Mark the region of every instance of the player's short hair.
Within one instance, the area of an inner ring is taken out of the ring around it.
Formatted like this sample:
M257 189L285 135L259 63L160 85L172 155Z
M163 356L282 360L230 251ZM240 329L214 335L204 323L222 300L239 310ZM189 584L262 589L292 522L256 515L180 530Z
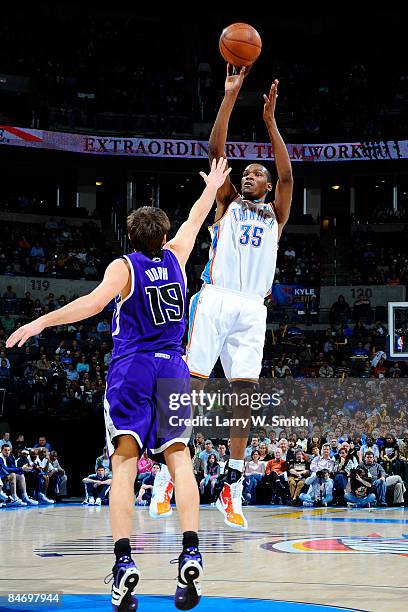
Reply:
M273 182L272 177L272 175L270 171L264 166L262 167L265 169L267 177L268 182L271 183Z
M127 228L129 237L134 250L149 254L159 253L163 243L164 236L168 234L170 230L170 222L168 216L163 210L153 207L145 206L132 211L127 218Z
M265 173L267 177L267 182L272 183L273 181L271 172L262 164L255 162L252 164L248 164L251 165L256 165L260 166Z

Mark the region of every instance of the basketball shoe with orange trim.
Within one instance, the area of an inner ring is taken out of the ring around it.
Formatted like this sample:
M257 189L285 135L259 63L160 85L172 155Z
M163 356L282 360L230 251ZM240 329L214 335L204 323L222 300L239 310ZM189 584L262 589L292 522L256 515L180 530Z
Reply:
M167 466L163 465L162 464L160 472L156 476L154 482L151 502L149 508L149 513L152 518L156 519L169 517L172 513L171 500L173 494L174 486L169 472Z
M242 505L243 477L239 480L231 484L225 482L222 490L216 504L217 509L223 514L225 524L236 529L248 529L248 522L243 514Z

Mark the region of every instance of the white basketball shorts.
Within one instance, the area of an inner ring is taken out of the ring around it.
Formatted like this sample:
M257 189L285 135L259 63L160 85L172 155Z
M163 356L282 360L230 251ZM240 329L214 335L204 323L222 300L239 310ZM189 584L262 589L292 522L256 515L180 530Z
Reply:
M226 289L211 285L204 284L201 290L191 298L190 305L189 333L186 354L186 362L190 370L191 375L204 378L208 378L219 356L220 357L226 378L230 380L258 380L261 370L266 327L266 318L267 310L261 298Z

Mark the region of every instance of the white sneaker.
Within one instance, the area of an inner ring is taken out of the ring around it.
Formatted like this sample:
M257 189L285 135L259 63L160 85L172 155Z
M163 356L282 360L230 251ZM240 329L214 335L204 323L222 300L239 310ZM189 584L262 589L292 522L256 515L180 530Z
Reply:
M0 492L0 501L7 502L9 499L9 497L1 491Z
M55 502L55 501L48 498L43 493L39 493L39 499L40 503L49 504L54 504Z
M88 505L95 505L95 501L94 497L89 497L88 500Z
M216 504L217 509L223 514L225 524L233 528L244 530L248 528L248 524L242 510L243 477L240 480L231 484L225 483Z
M96 499L94 503L95 506L101 506L101 500L100 498L96 498Z
M25 496L21 499L28 505L38 506L39 502L27 496Z
M17 497L13 497L15 498L12 498L12 504L10 505L17 506L27 506L27 503L23 501Z
M82 505L88 505L89 501L89 498L85 498L82 503Z
M156 519L170 517L173 511L170 504L173 493L174 486L169 472L167 466L162 465L160 472L156 475L153 486L151 502L149 508L150 517Z

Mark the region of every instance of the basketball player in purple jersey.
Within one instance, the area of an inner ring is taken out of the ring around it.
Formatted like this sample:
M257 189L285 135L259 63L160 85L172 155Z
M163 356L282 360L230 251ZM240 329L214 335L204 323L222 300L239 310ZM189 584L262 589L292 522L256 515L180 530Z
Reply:
M128 216L128 234L135 251L113 261L107 268L102 283L91 293L16 330L7 341L6 348L23 345L29 337L38 335L47 327L75 322L96 315L115 297L115 308L112 323L113 352L108 374L105 401L105 423L113 473L110 497L110 514L116 561L113 568L112 603L114 611L136 610L137 600L131 595L141 575L131 557L130 539L134 509L134 483L137 473L137 460L145 450L163 455L177 491L177 505L183 537L183 550L179 557L179 572L175 600L176 609L186 610L196 607L201 597L200 578L202 574L202 560L198 548L199 502L198 488L193 473L185 427L178 429L159 427L157 412L163 418L163 397L159 397L157 382L171 379L178 392L189 392L189 370L182 357L182 340L185 328L186 282L184 268L200 229L209 213L217 192L229 173L226 160L221 158L218 163L214 160L209 174L200 173L206 183L204 191L192 208L188 218L171 241L165 242L171 225L163 210L144 206ZM186 416L191 416L189 407ZM168 397L166 407L169 412Z

